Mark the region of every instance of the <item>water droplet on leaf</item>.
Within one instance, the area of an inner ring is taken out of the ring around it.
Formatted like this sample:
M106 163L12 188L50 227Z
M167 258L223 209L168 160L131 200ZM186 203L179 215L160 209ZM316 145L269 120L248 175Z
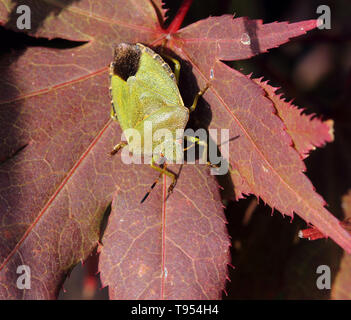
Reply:
M240 40L242 44L246 45L250 45L251 44L251 40L249 35L247 33L243 33L241 37L241 40Z

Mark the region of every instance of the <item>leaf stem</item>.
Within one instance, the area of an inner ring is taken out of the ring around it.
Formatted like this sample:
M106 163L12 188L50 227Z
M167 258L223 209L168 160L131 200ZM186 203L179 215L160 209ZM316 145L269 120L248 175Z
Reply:
M183 0L183 1L175 17L169 26L166 30L169 33L174 33L178 31L193 1L194 0Z

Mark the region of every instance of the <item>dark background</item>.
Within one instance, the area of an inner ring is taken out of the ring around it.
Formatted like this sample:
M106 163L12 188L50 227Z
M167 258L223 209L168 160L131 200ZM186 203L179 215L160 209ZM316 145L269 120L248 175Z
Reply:
M195 0L185 19L183 26L204 18L228 13L262 20L266 23L277 21L286 21L295 22L307 19L315 19L319 16L316 12L318 5L327 5L331 8L332 20L331 30L315 30L276 49L248 60L233 62L232 66L246 74L253 73L254 77L264 77L274 86L280 87L286 98L293 99L295 105L306 108L306 113L315 113L325 119L332 118L335 122L335 141L324 148L315 150L306 160L307 174L313 183L317 192L323 196L329 205L328 209L338 217L342 219L341 198L351 187L351 106L350 102L351 92L351 2L347 0L331 0L321 2L317 0L291 0L279 1L257 0ZM227 284L225 299L330 299L330 290L320 291L315 286L317 265L324 264L331 266L333 279L337 273L342 255L342 250L330 240L318 240L313 242L298 239L297 234L299 230L305 228L306 224L297 215L291 223L289 218L285 218L278 212L271 213L271 209L261 203L256 207L256 198L250 197L237 203L232 202L228 203L226 212L229 232L232 238L232 260L235 270L229 268L229 275L231 282ZM80 299L84 298L103 299L107 298L107 290L94 289L94 281L91 287L87 285L83 286L83 276L89 268L94 270L94 258L83 267L78 265L64 285L66 292L60 292L60 299ZM74 46L69 41L58 39L49 41L16 34L0 28L0 36L2 40L2 50L17 49L28 45L62 47ZM182 1L165 1L170 22L175 15Z

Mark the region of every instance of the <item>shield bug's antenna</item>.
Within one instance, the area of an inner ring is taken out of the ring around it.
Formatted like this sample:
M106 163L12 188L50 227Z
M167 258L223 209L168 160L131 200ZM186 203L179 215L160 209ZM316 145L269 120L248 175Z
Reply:
M158 182L161 177L162 177L163 173L160 173L158 177L151 186L150 188L143 198L140 203L142 204L148 197L151 192ZM163 164L162 163L161 168L163 168Z

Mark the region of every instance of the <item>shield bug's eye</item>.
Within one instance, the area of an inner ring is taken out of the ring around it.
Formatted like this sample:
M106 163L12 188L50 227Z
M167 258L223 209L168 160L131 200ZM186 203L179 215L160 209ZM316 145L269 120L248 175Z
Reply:
M113 73L121 78L125 81L131 76L134 76L137 72L139 68L140 57L141 55L141 51L138 46L132 44L122 43L115 48L113 64Z

